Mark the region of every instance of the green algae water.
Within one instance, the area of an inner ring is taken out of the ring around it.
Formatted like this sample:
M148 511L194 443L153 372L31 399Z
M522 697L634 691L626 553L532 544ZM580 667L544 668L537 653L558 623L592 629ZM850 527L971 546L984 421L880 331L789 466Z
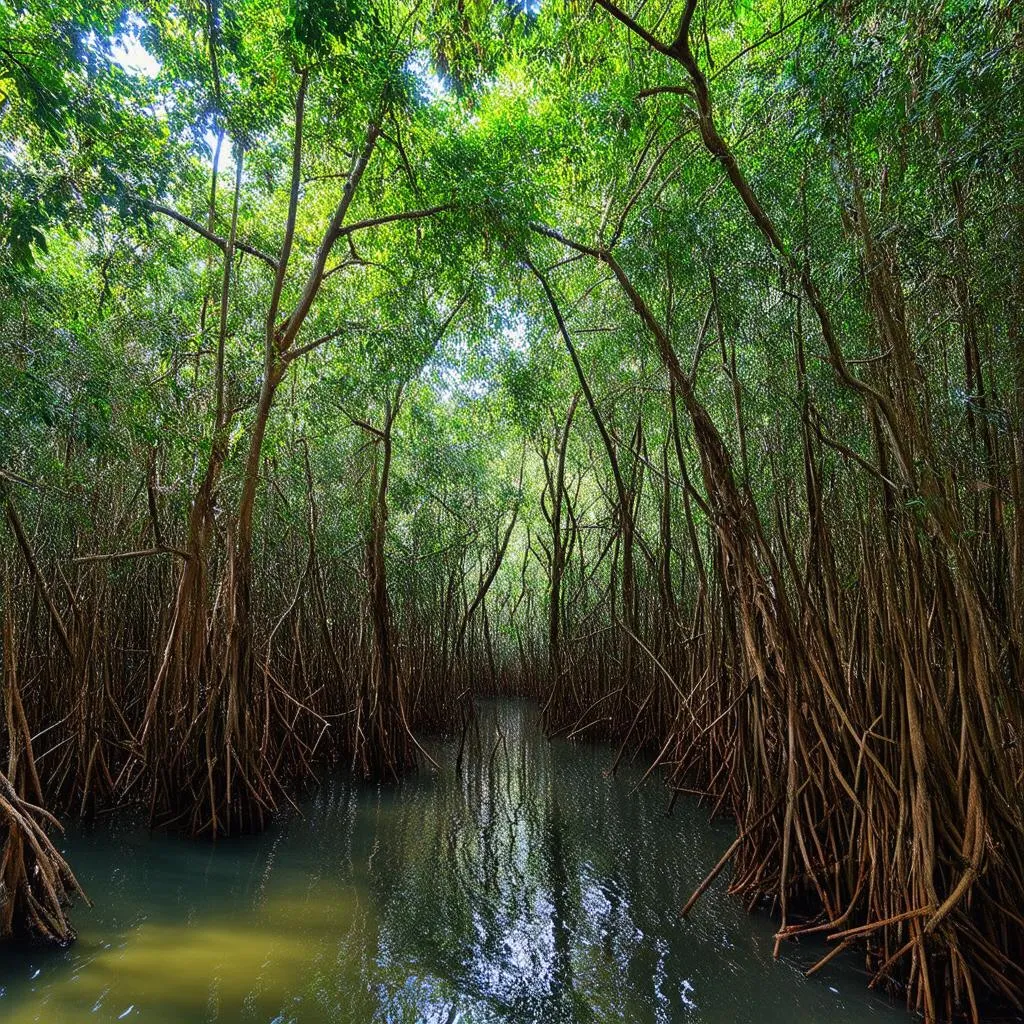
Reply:
M906 1015L866 990L866 979L849 958L806 980L801 971L820 956L823 948L787 948L781 961L773 961L773 923L763 915L748 916L720 879L684 921L678 911L733 837L728 827L708 823L706 811L686 801L665 817L666 789L630 767L606 777L611 751L546 741L532 706L498 701L482 705L478 732L456 772L456 745L434 745L442 770L388 789L335 780L264 835L210 846L157 835L117 822L67 835L65 850L96 907L74 909L80 939L66 951L0 952L0 1020L6 1024L106 1021L337 1024L371 1022L705 1022L771 1024L906 1021Z

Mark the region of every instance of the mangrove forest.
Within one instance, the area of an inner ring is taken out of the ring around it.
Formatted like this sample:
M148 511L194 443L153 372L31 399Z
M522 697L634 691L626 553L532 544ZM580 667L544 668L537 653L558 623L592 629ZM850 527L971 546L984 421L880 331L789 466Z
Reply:
M1024 1020L1024 9L1002 0L0 0L0 1018L13 1021L421 1022L989 1022Z

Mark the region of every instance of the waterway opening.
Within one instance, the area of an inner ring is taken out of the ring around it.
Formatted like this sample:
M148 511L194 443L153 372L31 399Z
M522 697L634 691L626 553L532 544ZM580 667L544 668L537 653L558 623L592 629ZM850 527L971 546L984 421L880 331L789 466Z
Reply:
M685 921L678 911L734 836L727 822L711 822L695 801L679 801L667 818L665 788L629 765L608 778L613 751L545 739L532 705L499 700L481 704L478 733L456 771L457 742L431 747L443 770L389 788L332 780L262 836L207 845L155 834L122 819L69 832L63 846L96 907L73 910L80 939L66 951L6 951L0 965L0 1019L11 1024L125 1020L181 1024L196 1022L352 1022L705 1022L774 1024L906 1021L906 1013L867 991L855 957L840 959L812 980L802 974L823 949L786 946L784 960L772 960L774 923L765 915L747 915L722 876Z

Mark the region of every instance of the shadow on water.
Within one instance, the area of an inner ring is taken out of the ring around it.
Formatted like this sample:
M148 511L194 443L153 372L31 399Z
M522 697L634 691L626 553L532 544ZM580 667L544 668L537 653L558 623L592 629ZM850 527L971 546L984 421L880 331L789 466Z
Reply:
M866 992L864 975L848 959L809 981L800 972L821 950L791 950L783 962L772 961L772 922L747 916L719 881L684 922L677 912L731 839L728 827L709 824L704 811L689 802L665 818L665 791L655 781L632 792L640 773L627 769L607 779L608 751L547 742L538 730L535 710L520 703L496 702L483 705L479 730L457 775L453 748L438 751L444 771L386 790L341 781L325 786L303 807L304 817L289 817L264 836L208 847L149 833L122 823L67 836L67 854L97 907L75 909L80 940L68 951L4 952L0 967L0 1017L5 1023L146 1020L160 1024L199 1022L540 1022L828 1022L903 1021L906 1015Z

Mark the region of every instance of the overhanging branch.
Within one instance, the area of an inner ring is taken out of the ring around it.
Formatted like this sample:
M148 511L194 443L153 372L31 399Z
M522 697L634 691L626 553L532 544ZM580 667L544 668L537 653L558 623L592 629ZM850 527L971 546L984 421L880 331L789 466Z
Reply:
M223 252L227 247L227 240L204 227L200 223L170 207L147 200L143 200L145 207L152 212L158 213L176 221L214 244ZM278 260L253 246L237 238L234 243L235 249L252 255L276 271L278 266Z

